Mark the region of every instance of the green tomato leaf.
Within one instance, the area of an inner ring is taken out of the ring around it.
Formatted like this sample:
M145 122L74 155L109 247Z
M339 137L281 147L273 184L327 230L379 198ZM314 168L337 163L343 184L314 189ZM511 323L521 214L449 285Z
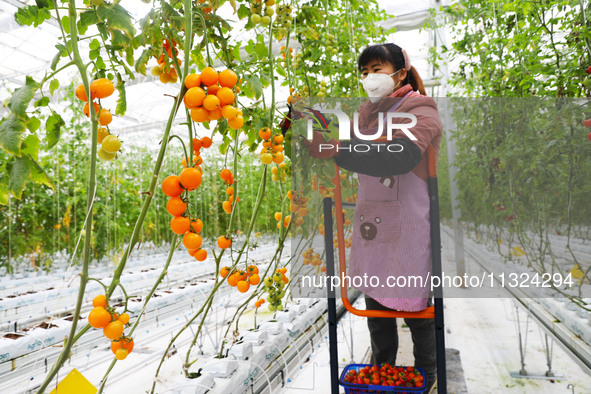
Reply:
M100 45L99 41L95 38L89 44L89 48L92 50L98 50L100 49Z
M41 9L46 8L54 10L54 5L53 1L49 0L35 0L36 5Z
M52 80L51 81L49 87L50 94L53 95L54 91L59 88L60 84L59 85L59 80L55 79L54 79Z
M234 57L234 59L239 61L241 59L240 52L240 45L238 44L233 48L232 53Z
M13 114L11 114L0 123L0 145L8 152L19 157L21 154L20 150L21 148L21 134L25 131L25 127L22 121Z
M7 166L7 171L9 175L8 189L13 196L18 199L21 199L23 190L30 173L30 160L26 157L17 157L14 162L13 162Z
M98 23L97 24L97 28L102 37L106 40L108 37L108 30L105 23L101 22L100 22Z
M244 94L247 98L251 99L254 97L253 92L247 80L246 83L243 84L241 90L242 94Z
M80 13L79 18L77 25L82 34L82 29L86 30L88 26L90 26L98 23L98 18L97 14L95 10L88 10ZM97 49L99 45L100 46L95 38L88 46L92 49L96 49L91 45L96 41L97 45Z
M249 40L247 45L244 46L245 51L249 54L252 55L255 53L255 47L253 39Z
M36 161L38 157L39 145L39 138L35 135L28 135L22 142L21 151L23 155L28 155Z
M126 91L124 86L125 82L121 77L122 76L118 73L117 72L117 76L118 82L116 88L119 94L117 101L116 108L116 114L122 116L125 114L127 106L126 101Z
M107 49L111 49L116 51L120 51L125 49L130 44L131 40L130 38L118 30L108 29L111 34L111 45L107 46Z
M251 13L249 9L245 4L241 4L237 11L238 18L241 19L250 16Z
M263 87L261 81L257 76L252 75L247 78L248 82L251 87L255 97L257 99L261 97L263 91Z
M36 183L45 185L55 190L54 184L51 179L40 165L29 155L25 155L24 157L29 160L29 166L30 170L29 179Z
M47 148L48 149L52 148L59 140L60 138L61 127L65 125L65 122L59 114L55 113L48 117L46 122Z
M28 75L26 78L26 84L22 87L16 90L9 102L8 106L12 111L15 114L22 119L26 119L26 110L30 101L34 97L35 91L39 88L39 84L35 81Z
M260 75L260 79L263 87L265 88L269 86L271 82L270 76L266 74L261 72Z
M151 54L151 49L149 48L145 50L144 50L140 56L138 58L135 63L134 67L136 71L144 75L145 75L146 71L146 65L148 62L150 58Z
M70 34L70 25L69 18L67 15L63 15L61 19L61 23L64 31L66 34Z
M89 53L89 58L90 60L94 60L97 59L100 54L100 51L98 50L90 50Z
M42 97L41 99L37 100L34 104L34 105L36 108L40 107L44 107L48 105L49 103L49 97Z
M130 79L135 79L135 74L124 62L120 62L120 65L123 67L125 72ZM133 51L129 46L126 51L127 61L130 61L130 65L133 65Z
M98 70L102 70L106 69L106 66L102 57L98 57L96 61L96 66Z
M101 21L106 21L109 29L114 29L122 31L130 38L135 35L135 29L131 20L131 16L123 7L118 4L110 4L104 3L102 6L97 8L97 14Z
M60 44L56 44L56 46L55 46L58 50L58 52L54 57L52 61L50 66L53 71L55 71L60 59L68 52L66 52L66 48L64 45Z
M7 205L9 200L8 183L8 177L4 174L0 179L0 205Z
M134 37L131 42L131 47L132 45L133 49L137 49L141 46L145 45L146 43L146 39L145 35L142 34Z
M15 14L15 19L19 25L24 25L37 27L46 20L50 19L51 15L48 9L40 9L36 6L27 6L19 9Z
M268 47L263 43L257 43L255 47L255 49L256 53L259 58L263 58L267 56L268 54Z
M27 128L32 132L34 132L39 129L39 128L41 124L40 120L36 117L31 117L27 122Z
M125 52L126 56L126 61L129 66L133 66L134 65L133 48L134 47L128 47ZM130 76L133 80L133 72L132 75Z

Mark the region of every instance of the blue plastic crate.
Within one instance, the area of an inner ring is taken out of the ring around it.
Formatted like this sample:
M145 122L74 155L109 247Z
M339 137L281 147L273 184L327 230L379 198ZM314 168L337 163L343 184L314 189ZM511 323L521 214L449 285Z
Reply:
M416 371L420 372L424 379L423 381L423 385L419 387L398 387L390 386L358 384L345 382L344 379L347 373L352 370L358 371L367 366L373 366L370 364L349 364L343 371L340 377L339 384L345 388L345 394L360 394L364 393L379 394L387 394L391 393L404 394L411 394L426 393L426 388L427 378L424 370L418 367L414 367Z

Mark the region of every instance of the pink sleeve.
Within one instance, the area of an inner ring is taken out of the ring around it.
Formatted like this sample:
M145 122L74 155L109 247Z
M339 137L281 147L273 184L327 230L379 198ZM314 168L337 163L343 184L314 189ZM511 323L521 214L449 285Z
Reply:
M425 97L409 98L409 100L430 100L422 105L415 105L420 103L414 102L415 106L411 108L402 108L397 110L397 112L405 112L413 114L417 119L416 125L408 130L417 140L412 141L420 148L422 154L425 152L429 144L434 140L437 135L441 135L442 131L442 122L433 99ZM410 138L401 130L395 130L393 134L393 138ZM393 123L410 123L409 118L393 118Z

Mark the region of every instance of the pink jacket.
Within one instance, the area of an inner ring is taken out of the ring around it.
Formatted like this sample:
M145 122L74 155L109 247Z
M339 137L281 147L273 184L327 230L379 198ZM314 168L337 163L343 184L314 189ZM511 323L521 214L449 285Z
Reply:
M387 112L392 106L392 98L406 96L395 111L415 114L418 124L408 130L418 139L414 143L419 147L422 154L421 162L409 172L395 176L380 177L358 174L359 180L358 198L356 205L352 244L348 270L350 278L367 276L367 283L372 276L379 278L379 285L365 283L356 287L385 306L402 311L418 311L426 308L430 287L431 256L427 161L426 149L431 143L438 158L442 131L442 125L435 101L412 90L411 85L405 85L378 103L364 102L359 109L359 122L361 131L375 131L378 124L378 112ZM402 131L398 130L393 134L393 138L409 138ZM393 118L394 123L408 123L409 119L399 119Z

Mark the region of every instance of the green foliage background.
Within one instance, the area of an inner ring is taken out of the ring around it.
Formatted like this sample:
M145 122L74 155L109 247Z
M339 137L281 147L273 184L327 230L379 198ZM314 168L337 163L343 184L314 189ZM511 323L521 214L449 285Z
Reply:
M545 272L551 268L546 263L550 260L554 269L559 253L567 258L569 265L557 268L564 273L576 262L584 271L591 267L588 262L579 261L571 249L572 237L590 239L589 229L591 214L588 198L591 187L591 147L582 121L590 116L591 75L586 72L591 64L591 5L584 1L546 1L542 2L461 0L443 11L452 32L452 42L439 53L432 52L431 61L440 65L445 55L456 67L450 68L451 82L460 92L458 102L462 109L456 112L457 129L453 134L458 149L455 164L458 168L457 181L463 223L510 260L515 257L510 253L512 247L518 245L525 249L527 263ZM549 235L566 235L566 250L552 250ZM500 249L498 239L503 239L508 248ZM482 99L472 99L468 97L486 97Z

